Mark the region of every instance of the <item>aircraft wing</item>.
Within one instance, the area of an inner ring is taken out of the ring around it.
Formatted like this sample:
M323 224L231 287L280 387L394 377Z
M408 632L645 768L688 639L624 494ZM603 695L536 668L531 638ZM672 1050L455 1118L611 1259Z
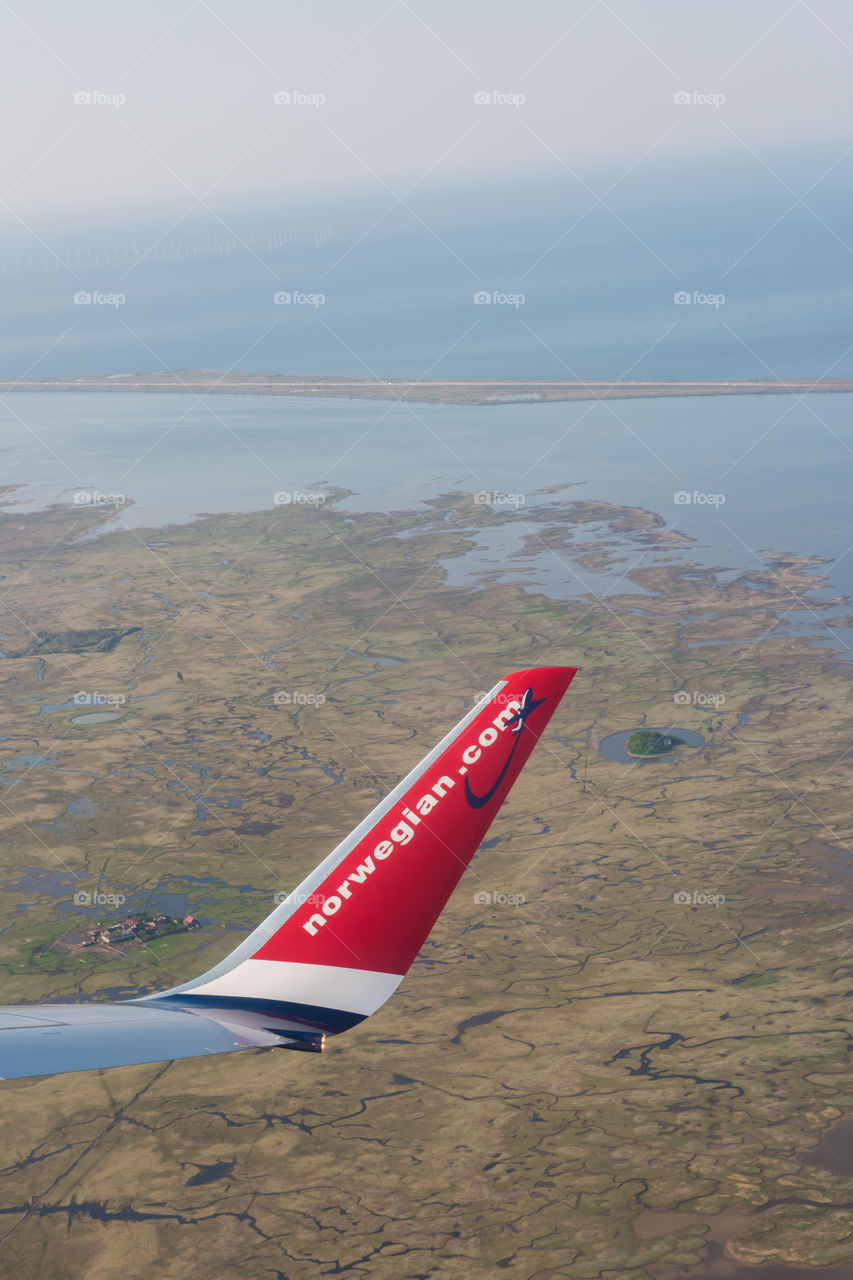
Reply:
M321 1052L327 1037L349 1029L381 1007L403 979L576 672L572 667L541 667L515 672L502 679L281 904L219 966L177 988L129 1002L53 1003L0 1007L0 1078L24 1077L275 1047Z
M192 1011L153 1002L66 1004L57 1003L0 1007L0 1078L18 1078L225 1053L247 1048L285 1047L320 1051L324 1043L323 1033L286 1029L271 1018L258 1017L253 1025L240 1018L239 1012Z

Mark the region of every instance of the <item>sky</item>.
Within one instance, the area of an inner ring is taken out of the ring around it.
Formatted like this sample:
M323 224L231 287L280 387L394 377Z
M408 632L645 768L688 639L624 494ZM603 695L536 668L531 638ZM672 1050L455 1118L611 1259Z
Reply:
M2 89L5 119L0 233L136 215L350 191L397 199L459 181L518 181L550 174L596 173L605 185L638 171L723 155L776 169L780 153L823 147L828 165L845 152L853 99L853 9L843 0L717 0L703 5L676 0L532 0L524 5L497 0L363 0L358 4L327 0L310 5L273 0L192 0L187 4L158 0L130 9L100 0L48 0L36 6L3 0L0 35L6 53Z
M322 0L309 6L284 0L157 0L129 11L104 0L0 1L0 38L6 54L0 88L6 128L0 141L0 377L20 377L189 367L486 377L509 368L516 377L734 377L850 375L849 315L853 297L853 139L853 8L839 0L693 0L532 0L524 5L487 0ZM323 299L322 305L278 305L286 292Z

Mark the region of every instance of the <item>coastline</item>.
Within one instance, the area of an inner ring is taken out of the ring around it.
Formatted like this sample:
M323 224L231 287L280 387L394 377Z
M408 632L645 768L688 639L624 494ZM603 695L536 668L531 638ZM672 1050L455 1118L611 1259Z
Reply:
M332 376L307 377L296 374L259 374L202 370L187 370L37 379L0 380L0 395L16 392L118 392L207 395L218 394L357 399L467 405L497 405L600 400L738 395L773 395L853 392L853 379L775 379L732 381L605 381L439 380L355 378Z

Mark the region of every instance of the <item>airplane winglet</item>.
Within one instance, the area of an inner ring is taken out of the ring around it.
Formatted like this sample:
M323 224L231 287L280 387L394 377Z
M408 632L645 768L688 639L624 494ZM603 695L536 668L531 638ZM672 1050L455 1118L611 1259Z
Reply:
M380 1008L400 984L577 671L569 667L533 667L506 675L226 959L203 975L170 990L131 1001L72 1005L56 1003L0 1008L0 1079L271 1047L321 1052L327 1037L349 1029Z
M399 985L476 850L576 672L576 668L530 668L507 675L459 723L229 957L209 973L159 997L199 1007L206 1001L272 1006L332 1035L374 1013Z

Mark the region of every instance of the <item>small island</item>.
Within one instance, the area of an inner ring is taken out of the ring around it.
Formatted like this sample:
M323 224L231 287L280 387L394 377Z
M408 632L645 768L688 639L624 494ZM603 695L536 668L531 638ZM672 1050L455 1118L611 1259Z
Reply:
M852 378L777 378L734 380L589 381L577 379L557 381L506 379L442 379L259 372L232 370L160 370L0 380L0 394L31 392L181 393L202 396L217 394L361 399L431 403L495 405L633 398L657 398L759 394L852 393Z
M663 734L655 730L638 730L631 734L626 743L626 750L629 755L639 757L657 757L671 754L678 745L685 745L684 740L678 737L668 734Z

